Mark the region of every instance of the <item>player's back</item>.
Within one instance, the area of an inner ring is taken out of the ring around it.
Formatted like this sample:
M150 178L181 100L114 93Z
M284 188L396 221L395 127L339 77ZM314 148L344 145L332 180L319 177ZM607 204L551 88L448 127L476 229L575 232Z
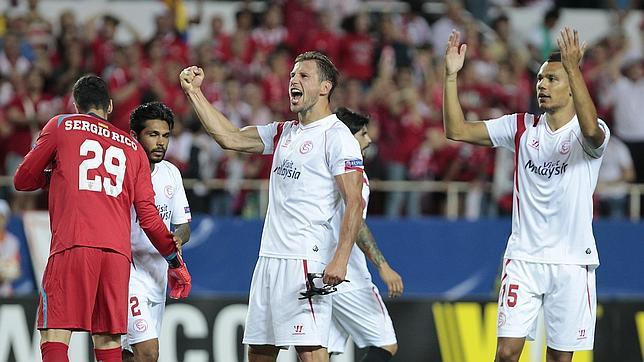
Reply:
M134 190L140 174L149 176L150 172L145 154L139 144L130 136L101 118L92 114L60 115L52 119L47 126L52 134L56 147L55 163L51 177L49 203L52 232L51 254L76 246L85 246L111 249L130 257L130 211L134 198Z

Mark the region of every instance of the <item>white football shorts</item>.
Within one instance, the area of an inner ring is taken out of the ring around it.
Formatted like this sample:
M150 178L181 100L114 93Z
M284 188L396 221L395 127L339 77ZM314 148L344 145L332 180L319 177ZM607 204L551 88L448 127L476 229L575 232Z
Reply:
M255 267L251 283L248 307L248 312L244 332L243 343L251 345L272 345L285 348L292 346L321 346L326 347L331 320L331 295L318 295L305 299L300 299L300 292L306 292L307 273L322 273L326 264L318 262L299 259L285 259L260 256Z
M153 339L158 339L160 335L165 307L165 301L160 302L149 300L146 295L145 291L130 290L128 310L128 333L122 336L122 344L123 348L132 351L132 345Z
M511 259L505 259L503 269L498 304L497 336L502 337L511 337L520 338L525 337L529 340L534 340L536 335L538 312L543 306L546 331L547 347L560 351L593 350L596 312L595 266L559 264L534 263Z
M341 293L333 294L332 317L333 321L329 335L328 352L333 353L344 353L349 335L360 349L369 346L381 347L397 343L392 321L385 305L376 286L372 286L353 290Z

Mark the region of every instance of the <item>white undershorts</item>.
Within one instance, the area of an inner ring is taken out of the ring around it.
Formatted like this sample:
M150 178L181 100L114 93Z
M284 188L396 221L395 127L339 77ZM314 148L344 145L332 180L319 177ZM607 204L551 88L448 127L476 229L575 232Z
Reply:
M300 293L306 291L307 273L322 273L325 267L323 263L298 259L285 259L260 256L255 267L251 284L248 307L248 312L244 332L243 343L251 345L271 345L287 348L291 346L321 346L326 347L331 320L331 295L316 295L309 299L299 299Z
M504 263L499 298L497 333L498 337L526 338L533 341L536 337L537 317L543 306L546 331L547 347L560 351L593 350L596 313L595 266L535 263L506 259Z
M332 317L333 321L329 335L328 349L330 353L344 353L349 335L360 349L369 346L381 347L397 343L392 321L376 286L372 284L371 286L340 293L333 294Z
M165 301L160 302L149 300L146 295L145 291L130 290L128 310L128 334L120 336L123 348L132 351L131 345L154 339L158 339L160 335L165 307Z

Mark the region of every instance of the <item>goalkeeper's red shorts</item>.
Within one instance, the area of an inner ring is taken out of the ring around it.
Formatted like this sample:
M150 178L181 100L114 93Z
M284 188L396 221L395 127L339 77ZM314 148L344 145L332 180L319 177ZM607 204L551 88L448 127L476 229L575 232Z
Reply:
M87 247L73 247L50 256L43 277L37 320L37 329L63 329L89 331L93 334L127 334L127 307L130 261L125 255L106 249Z

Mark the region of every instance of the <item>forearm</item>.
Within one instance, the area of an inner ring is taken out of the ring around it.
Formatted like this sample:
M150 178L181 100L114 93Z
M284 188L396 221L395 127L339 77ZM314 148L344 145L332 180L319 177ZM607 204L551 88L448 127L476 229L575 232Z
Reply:
M457 87L457 72L449 75L445 73L443 84L443 119L446 138L457 140L461 139L465 126L465 118L458 98Z
M182 245L186 244L189 240L191 232L190 226L187 222L186 224L175 225L175 229L174 234L177 237L182 240Z
M357 237L356 242L358 246L363 252L368 259L378 268L379 268L387 262L379 249L371 232L367 225L363 222Z
M34 191L43 188L46 184L46 179L44 171L31 170L23 165L21 165L16 172L13 180L15 188L19 191Z
M230 135L233 134L239 133L239 129L232 124L224 115L212 106L200 89L192 92L185 92L202 125L208 134L224 148L230 149L232 146L229 141Z
M599 147L603 142L604 138L604 134L597 121L597 112L582 75L581 71L576 66L571 69L567 69L575 110L577 115L581 130L585 138L590 141L594 147Z
M335 252L334 259L340 260L346 264L348 262L354 242L357 238L362 222L362 208L359 202L353 202L355 203L348 204L343 217L340 232L338 244Z

